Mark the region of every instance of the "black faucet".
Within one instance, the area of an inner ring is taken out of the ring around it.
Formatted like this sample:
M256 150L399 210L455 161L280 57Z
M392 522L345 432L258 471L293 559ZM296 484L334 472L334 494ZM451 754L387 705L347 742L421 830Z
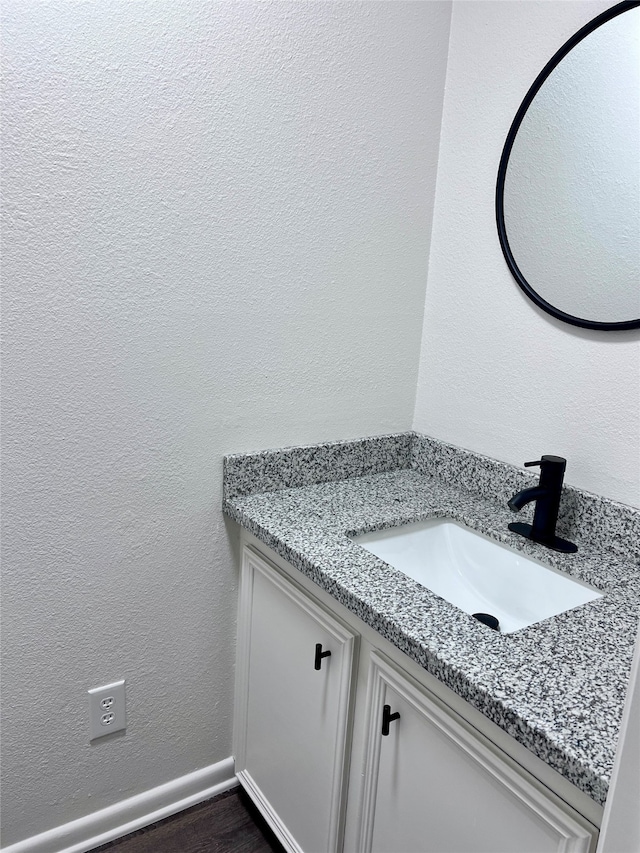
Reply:
M515 522L508 525L510 530L554 550L566 553L573 553L578 550L575 544L556 536L555 530L558 516L562 486L567 459L551 455L544 455L537 461L525 463L525 467L541 466L539 485L518 492L507 502L511 511L518 512L524 506L532 501L536 501L533 524Z

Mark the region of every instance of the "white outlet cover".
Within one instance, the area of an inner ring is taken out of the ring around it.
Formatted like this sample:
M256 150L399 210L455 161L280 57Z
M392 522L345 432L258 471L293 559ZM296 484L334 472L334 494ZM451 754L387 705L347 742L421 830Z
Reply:
M94 740L125 729L127 724L126 713L125 679L103 686L88 690L89 702L90 740Z

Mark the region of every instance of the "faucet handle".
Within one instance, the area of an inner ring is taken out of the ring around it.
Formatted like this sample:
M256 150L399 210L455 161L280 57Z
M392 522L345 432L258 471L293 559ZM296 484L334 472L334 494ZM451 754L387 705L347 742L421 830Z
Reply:
M565 467L567 460L563 457L552 455L543 455L540 460L524 463L524 467L541 466L554 466Z

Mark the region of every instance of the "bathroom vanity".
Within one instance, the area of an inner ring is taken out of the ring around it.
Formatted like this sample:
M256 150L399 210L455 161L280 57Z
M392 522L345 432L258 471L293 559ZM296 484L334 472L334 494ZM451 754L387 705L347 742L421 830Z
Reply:
M469 851L475 853L565 851L594 853L610 775L632 654L640 597L637 545L640 512L566 487L560 523L579 545L578 554L554 554L509 532L506 496L532 481L527 473L416 434L407 434L225 458L225 512L241 525L241 570L234 753L238 777L287 849L294 851ZM435 517L448 518L599 589L599 598L508 634L494 631L360 546L353 536Z

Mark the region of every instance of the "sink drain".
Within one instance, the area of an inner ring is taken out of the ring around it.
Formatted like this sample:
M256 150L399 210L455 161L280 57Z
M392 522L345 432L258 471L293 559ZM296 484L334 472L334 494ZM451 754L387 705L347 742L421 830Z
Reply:
M487 626L494 630L500 631L500 627L499 620L495 617L489 614L483 613L473 613L473 617Z

